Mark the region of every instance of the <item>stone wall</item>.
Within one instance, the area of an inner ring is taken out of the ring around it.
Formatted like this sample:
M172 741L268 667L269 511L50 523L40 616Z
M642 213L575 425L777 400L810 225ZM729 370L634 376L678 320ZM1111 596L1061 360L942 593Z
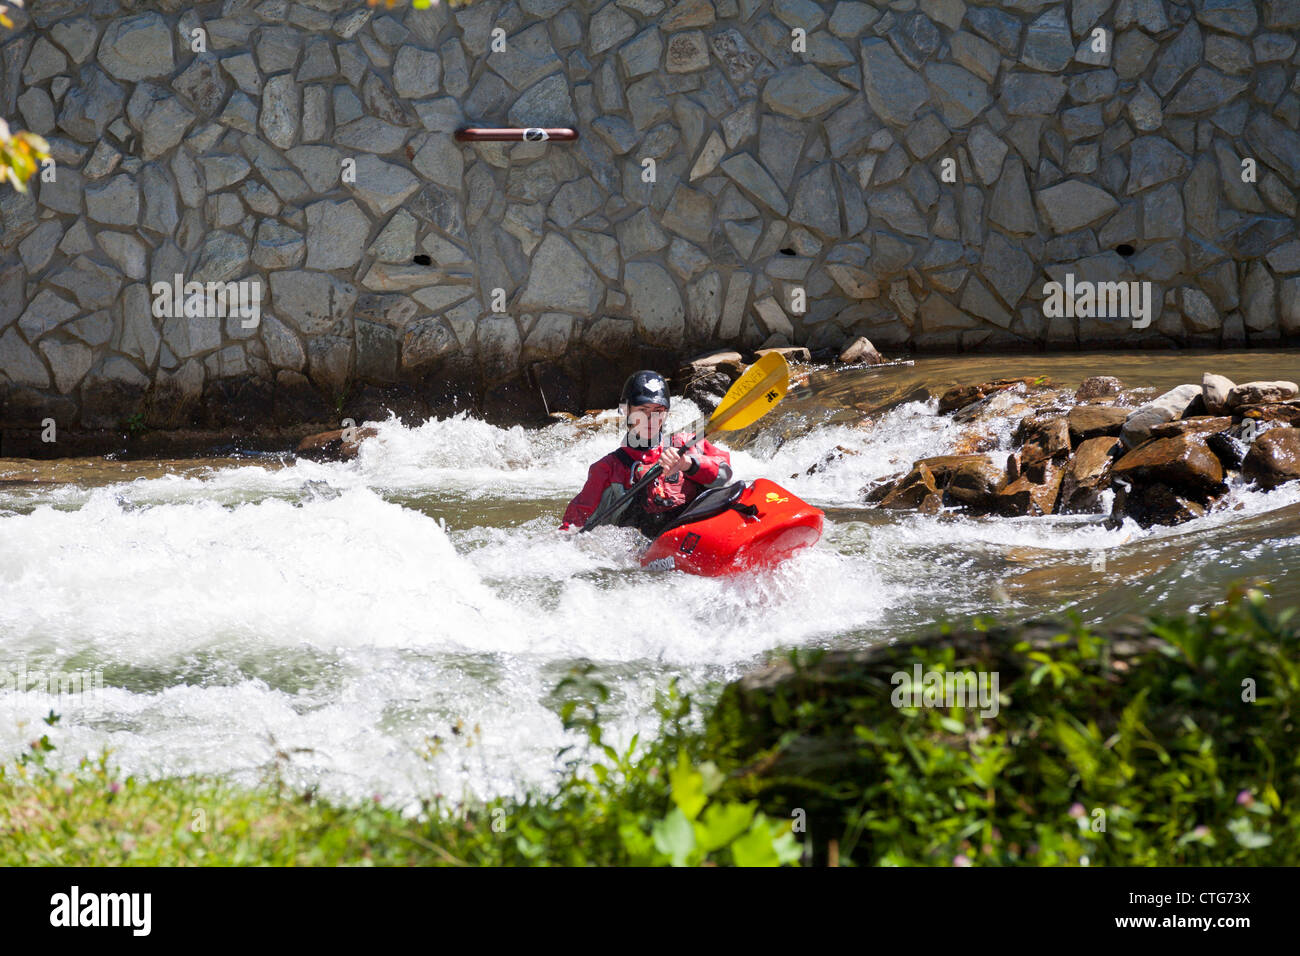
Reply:
M54 181L0 194L0 426L32 427L44 416L83 427L111 427L133 418L156 427L312 420L405 400L420 408L461 393L496 409L607 405L626 371L720 345L800 344L825 350L863 333L887 351L1278 344L1300 337L1300 242L1295 219L1300 172L1300 0L1050 0L843 2L800 0L487 0L456 10L369 9L359 0L230 0L202 4L33 1L0 48L0 110L52 142ZM1045 315L1044 283L1071 274L1079 279L1151 281L1157 314L1150 325ZM256 280L263 299L255 328L235 317L154 316L154 282ZM465 125L576 126L578 142L459 145L452 132ZM1254 160L1255 181L1243 181L1242 160Z

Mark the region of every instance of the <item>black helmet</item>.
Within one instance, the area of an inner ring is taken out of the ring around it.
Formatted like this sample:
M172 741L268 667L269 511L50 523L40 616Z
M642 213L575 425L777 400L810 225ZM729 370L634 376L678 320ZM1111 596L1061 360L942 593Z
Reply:
M620 397L619 412L624 425L627 429L625 441L630 447L652 447L659 442L660 438L658 426L646 439L639 438L635 435L630 418L630 409L637 405L658 404L668 410L670 401L667 383L659 373L651 370L642 370L636 372L625 381Z
M668 384L660 374L652 370L642 370L634 373L625 381L620 398L620 406L632 407L637 405L652 404L662 404L666 409L670 407L670 401Z

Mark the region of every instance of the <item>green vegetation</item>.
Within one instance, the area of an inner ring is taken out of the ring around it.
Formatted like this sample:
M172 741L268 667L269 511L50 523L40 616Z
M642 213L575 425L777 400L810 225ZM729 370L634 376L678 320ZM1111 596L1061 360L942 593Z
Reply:
M1300 762L1295 707L1300 694L1300 636L1293 609L1274 614L1258 591L1247 591L1208 611L1102 637L1081 626L972 624L905 644L854 652L794 655L758 677L728 687L702 725L689 700L670 688L658 702L661 732L618 751L602 740L600 711L609 693L579 670L555 690L566 726L586 733L586 750L561 752L554 792L467 806L432 799L415 818L377 803L345 808L285 788L278 773L261 787L241 790L217 780L119 780L101 757L68 774L48 767L49 732L21 759L0 769L0 864L777 865L808 861L847 864L1274 864L1294 862L1300 835ZM997 716L978 717L979 708L893 707L894 674L922 670L998 673Z
M792 657L786 676L761 688L730 685L711 719L707 749L723 766L746 765L733 772L732 793L761 796L765 807L804 807L818 861L837 851L840 863L875 864L1291 865L1300 847L1300 752L1296 710L1300 700L1300 633L1293 608L1271 616L1263 593L1241 590L1202 614L1149 622L1131 633L1102 637L1079 625L996 627L980 622L915 643L858 654ZM890 705L893 674L922 670L998 673L1001 700L996 718L980 719L976 708L901 708Z

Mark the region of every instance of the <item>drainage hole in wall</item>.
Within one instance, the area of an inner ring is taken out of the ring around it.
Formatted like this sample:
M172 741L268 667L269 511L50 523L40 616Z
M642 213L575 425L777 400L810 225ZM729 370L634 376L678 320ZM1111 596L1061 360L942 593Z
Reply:
M796 252L793 248L787 247L779 250L783 255L790 256L795 256Z
M1125 243L1126 244L1119 244L1116 248L1116 252L1123 257L1131 257L1135 252L1135 248L1133 245Z
M414 256L413 261L417 265L427 266L431 264L431 257L426 254L419 254Z

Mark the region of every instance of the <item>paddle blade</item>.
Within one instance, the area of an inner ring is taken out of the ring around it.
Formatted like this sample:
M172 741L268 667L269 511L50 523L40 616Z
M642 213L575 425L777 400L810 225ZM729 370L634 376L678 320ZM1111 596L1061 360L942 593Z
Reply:
M752 365L731 387L710 418L708 431L742 429L760 418L783 398L789 388L789 367L782 353L770 352Z

